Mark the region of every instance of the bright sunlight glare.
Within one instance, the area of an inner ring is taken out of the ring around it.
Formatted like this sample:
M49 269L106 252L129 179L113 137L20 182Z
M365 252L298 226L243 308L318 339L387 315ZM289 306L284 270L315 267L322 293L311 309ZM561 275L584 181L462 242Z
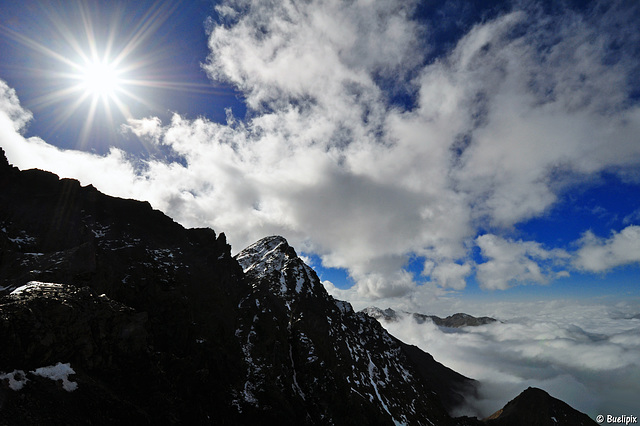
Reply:
M120 72L111 64L106 61L96 61L85 66L82 70L80 75L81 79L81 85L87 94L104 98L113 96L115 92L119 90L121 82L119 76Z
M69 2L68 7L58 8L45 6L46 14L56 32L50 38L38 33L34 39L0 23L0 32L29 49L36 57L45 59L37 64L47 64L46 68L33 68L46 84L41 94L32 99L32 105L42 108L55 105L56 119L52 127L52 132L69 125L69 121L79 119L81 129L78 135L77 145L83 147L92 142L90 137L95 129L99 129L100 138L104 138L104 129L113 129L113 135L117 134L121 124L131 118L132 105L144 111L157 111L160 107L154 102L161 97L155 92L171 90L212 93L209 85L157 78L165 71L157 66L166 62L163 51L155 47L154 41L160 28L174 12L180 3L169 0L159 0L132 25L122 26L128 19L123 9L116 9L110 19L105 20L100 8L94 8L90 2Z

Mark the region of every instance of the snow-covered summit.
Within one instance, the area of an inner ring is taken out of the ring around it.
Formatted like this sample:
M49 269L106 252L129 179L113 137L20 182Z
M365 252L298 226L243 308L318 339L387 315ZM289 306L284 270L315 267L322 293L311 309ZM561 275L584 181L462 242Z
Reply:
M241 266L246 275L250 277L255 286L262 282L267 283L274 294L278 294L282 296L315 292L324 290L316 273L297 256L294 248L289 245L285 238L278 236L269 236L260 240L238 253L235 258Z
M279 269L284 261L286 256L293 257L297 257L294 249L288 245L286 239L280 236L268 236L252 244L240 252L235 257L242 267L245 273L252 270L257 271L263 271Z

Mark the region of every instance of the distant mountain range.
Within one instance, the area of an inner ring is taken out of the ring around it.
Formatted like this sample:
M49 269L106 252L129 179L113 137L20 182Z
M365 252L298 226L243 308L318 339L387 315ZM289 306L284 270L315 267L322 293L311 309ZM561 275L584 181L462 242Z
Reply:
M381 321L392 322L396 322L403 318L410 316L419 324L430 321L436 325L441 327L458 328L468 326L478 326L492 323L498 320L488 317L476 317L463 313L457 313L444 318L433 315L427 315L418 313L398 312L390 308L383 310L376 307L369 307L360 311L371 317Z
M0 152L0 375L0 425L81 424L105 425L208 424L249 425L261 424L418 425L550 424L594 424L585 416L539 390L527 390L489 420L450 416L451 411L476 391L477 383L436 362L430 355L391 336L377 320L328 295L314 271L302 261L283 237L265 237L233 257L224 234L208 229L185 229L147 203L105 196L95 189L41 170L18 171ZM473 325L472 317L456 315L441 320L446 327ZM533 423L519 423L526 417Z

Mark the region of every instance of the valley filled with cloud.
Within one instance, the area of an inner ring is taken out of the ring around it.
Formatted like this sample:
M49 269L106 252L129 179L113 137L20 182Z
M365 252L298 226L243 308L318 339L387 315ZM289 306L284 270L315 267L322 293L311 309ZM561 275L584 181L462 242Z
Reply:
M632 317L638 307L623 303L613 306L560 300L550 302L489 304L481 306L457 306L467 312L477 310L476 315L487 313L501 321L485 325L459 329L441 328L430 322L418 323L411 315L405 315L397 322L382 322L383 326L393 335L430 353L439 361L459 372L481 381L477 398L468 398L469 406L460 409L460 413L483 417L492 414L508 400L529 386L541 388L594 418L597 414L624 413L635 413L637 409L637 396L640 391L640 319Z

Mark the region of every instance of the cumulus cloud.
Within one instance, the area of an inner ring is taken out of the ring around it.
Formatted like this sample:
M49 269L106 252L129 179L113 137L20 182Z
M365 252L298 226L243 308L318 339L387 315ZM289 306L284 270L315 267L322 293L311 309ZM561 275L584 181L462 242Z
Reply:
M227 81L242 91L248 106L247 120L237 120L230 112L224 125L201 118L190 120L176 114L165 124L155 117L130 120L122 129L172 151L181 161L133 160L115 148L106 156L59 150L36 138L24 139L19 133L31 116L4 84L0 116L4 147L11 162L21 167L39 167L92 184L109 194L145 199L186 226L209 226L226 233L236 251L267 234L281 234L306 252L318 254L325 266L346 268L356 283L357 297L409 297L433 286L460 290L475 272L485 288L496 289L527 283L546 283L563 270L557 262L567 262L564 251L496 236L506 234L518 223L545 214L571 185L606 170L628 174L640 164L640 107L630 99L630 81L637 67L629 48L635 41L619 33L620 23L638 10L616 3L597 19L569 11L549 16L532 7L523 7L473 26L447 53L430 61L429 27L413 18L416 3L380 0L364 2L318 1L295 2L229 0L216 7L220 20L208 24L210 54L203 67L213 79ZM419 287L404 269L411 256L425 259L425 273L432 283ZM585 236L579 258L589 257L588 246L611 248L615 243L591 242ZM415 97L415 103L401 107L389 102L397 92ZM487 261L476 266L471 252L478 247ZM610 259L603 268L617 265Z
M158 143L163 133L162 124L161 120L157 117L150 117L146 118L140 119L129 118L126 123L121 126L123 132L130 132L142 139L147 139L155 143Z
M9 137L12 132L18 132L24 129L26 125L33 117L31 113L20 106L20 102L14 89L9 87L6 82L0 80L0 111L2 114L2 122L0 128L3 132L3 137Z
M383 326L395 336L432 354L436 360L465 375L480 381L479 398L469 400L470 406L461 409L460 414L469 414L483 417L493 413L528 386L540 387L594 418L597 414L633 412L637 407L636 397L640 391L640 342L637 337L640 332L640 320L626 319L621 310L630 314L640 309L637 303L614 306L600 305L561 301L542 303L515 303L463 306L478 315L490 314L503 322L454 330L440 328L429 322L420 325L408 315L398 322L384 322Z
M453 261L448 263L441 263L433 267L429 274L437 283L443 287L458 290L464 289L466 285L466 278L472 273L472 267L470 261L463 264L454 263Z
M476 239L477 245L481 250L481 255L489 261L477 265L477 277L482 287L488 289L505 289L514 285L531 283L546 284L552 278L567 271L558 271L557 267L571 256L565 251L560 249L550 250L544 249L539 243L507 240L494 235L485 234L480 236Z
M602 272L618 266L636 262L640 262L640 226L631 225L618 232L612 233L611 237L607 239L597 237L593 232L589 231L585 232L579 242L579 246L574 263L579 269L595 272Z

